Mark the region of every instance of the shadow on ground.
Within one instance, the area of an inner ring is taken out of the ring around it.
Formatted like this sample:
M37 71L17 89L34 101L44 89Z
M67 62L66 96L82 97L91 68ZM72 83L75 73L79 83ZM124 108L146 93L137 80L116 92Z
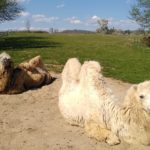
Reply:
M50 40L50 39L45 38L47 37L39 37L32 36L28 37L8 37L0 38L0 50L12 50L10 49L17 50L29 48L41 48L52 47L50 48L55 47L61 47L62 45L62 43L55 42Z

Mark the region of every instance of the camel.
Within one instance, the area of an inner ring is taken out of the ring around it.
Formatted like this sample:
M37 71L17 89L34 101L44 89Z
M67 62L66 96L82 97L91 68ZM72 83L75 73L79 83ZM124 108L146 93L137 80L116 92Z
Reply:
M37 56L26 62L24 62L15 67L12 59L10 55L4 52L0 54L0 93L3 94L17 94L21 93L30 89L41 87L41 86L46 85L52 82L53 79L43 63L41 57L39 56Z
M90 61L86 62L81 66L80 62L76 58L72 58L67 61L64 67L62 74L62 85L59 94L59 105L60 111L65 119L72 125L76 125L84 127L85 131L89 137L97 139L99 141L104 141L110 145L115 145L120 143L122 139L129 143L148 145L150 144L150 85L150 81L146 81L132 86L129 88L123 101L123 103L119 104L116 102L116 98L110 89L106 84L104 78L102 74L101 67L99 63L95 61Z

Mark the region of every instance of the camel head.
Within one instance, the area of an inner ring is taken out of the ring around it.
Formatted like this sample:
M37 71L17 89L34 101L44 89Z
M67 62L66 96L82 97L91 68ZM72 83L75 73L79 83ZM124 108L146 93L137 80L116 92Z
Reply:
M139 109L139 107L143 109L147 112L150 113L150 81L146 81L139 84L135 85L134 85L129 89L126 95L125 99L125 103L129 105L133 106L133 105L138 107Z
M4 52L0 54L0 71L4 71L6 69L10 68L12 63L11 58L7 53Z
M144 109L150 113L150 81L146 81L144 82L139 84L137 88L137 92L136 97L141 103Z
M11 57L6 53L4 52L0 54L0 91L1 93L4 89L5 91L5 89L7 85L10 80L12 74L13 68L13 63Z

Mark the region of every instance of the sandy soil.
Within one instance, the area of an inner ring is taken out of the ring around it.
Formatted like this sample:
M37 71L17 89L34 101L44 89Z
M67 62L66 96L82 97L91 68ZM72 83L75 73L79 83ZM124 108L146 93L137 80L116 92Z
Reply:
M60 75L55 75L56 79L51 85L45 86L39 89L33 90L28 91L22 94L16 95L0 95L0 150L142 150L146 150L150 149L150 147L139 146L135 145L130 145L124 142L117 146L108 146L107 144L99 142L93 139L88 138L84 133L83 129L75 126L71 126L65 122L60 113L57 105L58 101L58 93L61 83ZM105 79L116 95L121 99L124 95L126 91L130 86L130 84L121 82L121 81L110 79Z

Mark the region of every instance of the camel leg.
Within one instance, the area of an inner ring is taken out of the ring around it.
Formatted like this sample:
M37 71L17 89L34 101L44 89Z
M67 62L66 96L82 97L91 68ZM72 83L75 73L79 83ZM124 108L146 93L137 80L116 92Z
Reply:
M103 141L104 141L110 145L115 145L120 143L120 141L118 137L109 130L104 127L102 127L97 123L92 120L93 121L89 121L85 123L85 131L88 135L90 138L95 138L97 140L102 142Z
M27 70L31 70L35 68L40 68L46 70L46 69L40 56L37 56L33 58L28 61L24 62L20 64L19 65L20 68Z
M117 135L113 134L115 133L110 132L110 133L106 140L106 144L107 142L108 144L114 146L112 145L116 145L120 144L121 141L120 140Z
M42 60L40 56L37 56L35 57L31 59L30 59L29 63L30 67L35 67L40 68L46 70L46 69Z
M95 122L89 121L85 123L85 131L88 135L90 138L94 138L99 141L105 141L108 136L110 131L104 128L102 128Z
M26 77L26 75L23 70L22 70L18 68L17 67L14 71L12 78L12 82L9 88L10 88L8 94L16 94L24 92L26 90L24 86L24 81Z

